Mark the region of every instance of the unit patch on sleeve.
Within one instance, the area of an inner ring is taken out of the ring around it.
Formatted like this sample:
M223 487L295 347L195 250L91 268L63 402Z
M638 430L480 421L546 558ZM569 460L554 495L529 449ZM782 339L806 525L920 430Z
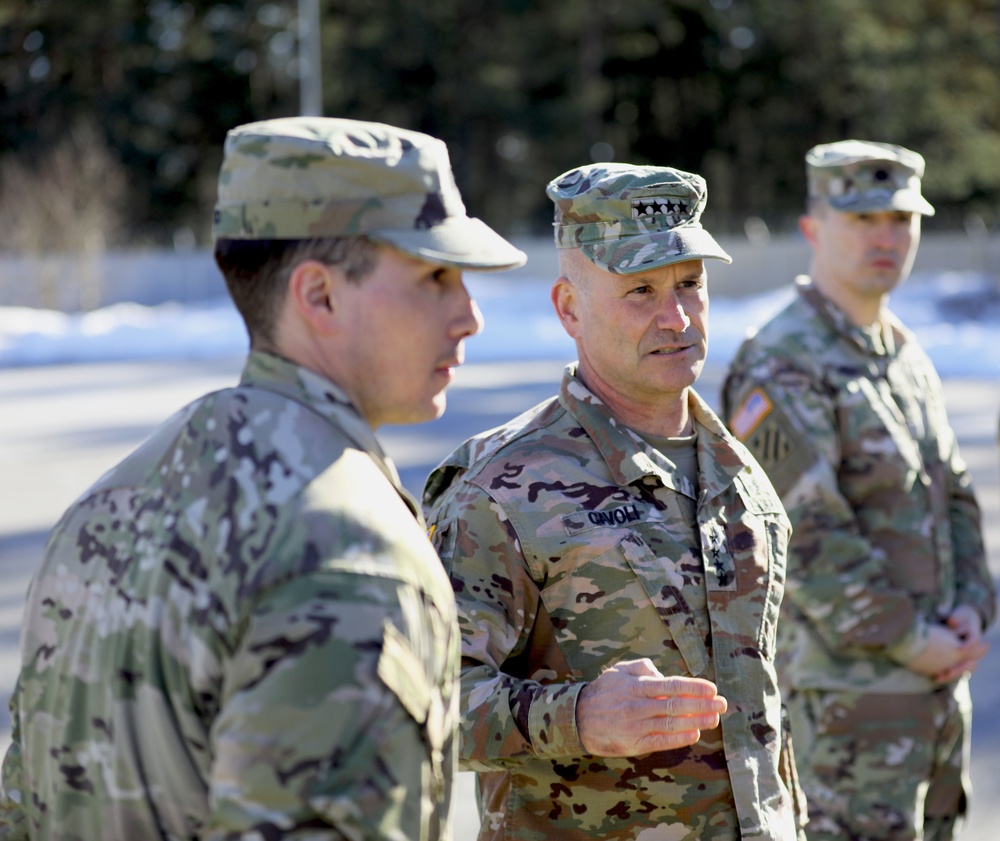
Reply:
M786 429L773 419L768 422L762 422L745 442L765 472L771 473L782 463L792 450L792 441Z
M763 390L755 387L746 397L730 418L729 426L735 436L741 441L745 443L751 434L758 428L761 423L771 412L773 408L773 404Z
M817 453L806 432L785 410L781 402L777 403L764 391L763 387L758 386L749 392L732 415L729 425L735 436L742 441L768 476L779 495L785 494L817 458Z

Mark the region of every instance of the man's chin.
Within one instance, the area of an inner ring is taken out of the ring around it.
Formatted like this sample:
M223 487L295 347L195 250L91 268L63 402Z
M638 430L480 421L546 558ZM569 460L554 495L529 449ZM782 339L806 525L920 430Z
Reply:
M399 426L415 425L432 421L441 417L444 413L446 406L446 399L443 392L435 396L429 401L418 406L398 407L396 411L386 415L378 426L388 425Z
M443 397L439 400L435 400L433 404L417 414L416 411L408 423L413 424L426 423L441 418L445 412L446 406L446 402Z

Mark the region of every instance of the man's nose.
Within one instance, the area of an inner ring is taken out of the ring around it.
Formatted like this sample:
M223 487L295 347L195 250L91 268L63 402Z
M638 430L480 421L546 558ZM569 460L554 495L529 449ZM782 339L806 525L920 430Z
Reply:
M883 220L876 223L873 233L875 243L880 247L888 249L895 248L899 241L901 235L897 224L890 220Z
M674 292L664 295L657 312L657 328L680 333L690 327L691 321L678 297Z
M470 337L476 335L481 332L484 326L484 318L477 303L463 283L461 293L459 306L460 310L459 315L453 323L452 336L459 339Z

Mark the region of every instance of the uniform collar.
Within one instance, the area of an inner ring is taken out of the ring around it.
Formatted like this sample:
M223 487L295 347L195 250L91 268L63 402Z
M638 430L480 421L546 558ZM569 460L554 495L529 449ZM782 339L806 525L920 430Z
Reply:
M257 388L280 394L289 399L305 406L326 419L358 448L369 455L417 517L421 517L417 503L403 487L395 466L376 438L372 429L339 386L314 371L267 352L253 351L248 355L240 380L241 387Z
M560 400L584 430L601 454L617 484L626 486L654 476L662 484L680 493L686 493L685 484L676 470L670 469L668 462L637 435L622 424L611 414L607 406L582 383L577 374L577 362L566 367L560 390ZM744 458L732 445L733 439L715 414L693 389L689 389L688 405L698 436L700 499L714 498L723 492L746 466Z
M895 356L903 334L899 323L891 313L886 312L878 324L880 329L876 330L865 329L855 324L839 306L821 293L808 276L802 275L795 279L797 292L816 313L818 318L833 332L856 347L866 356L891 358Z

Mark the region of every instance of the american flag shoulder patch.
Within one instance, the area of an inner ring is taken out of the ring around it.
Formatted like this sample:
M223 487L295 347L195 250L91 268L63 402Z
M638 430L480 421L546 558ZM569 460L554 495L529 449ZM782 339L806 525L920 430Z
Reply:
M742 403L735 411L729 421L729 426L735 436L741 441L746 441L773 409L773 403L762 389L754 388L745 398Z

